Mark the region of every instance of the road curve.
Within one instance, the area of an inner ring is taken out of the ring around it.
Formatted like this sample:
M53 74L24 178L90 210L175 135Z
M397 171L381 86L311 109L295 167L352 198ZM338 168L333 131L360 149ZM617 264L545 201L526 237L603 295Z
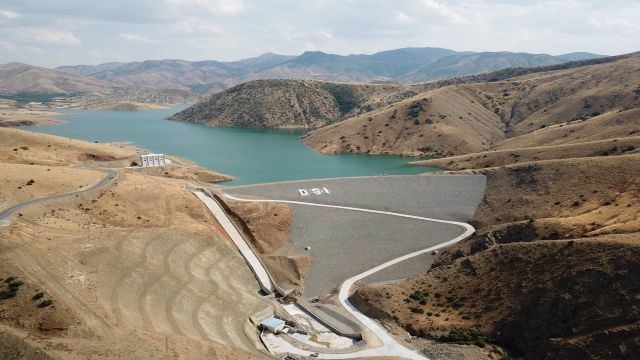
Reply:
M358 281L377 272L403 261L453 244L465 239L474 233L475 229L470 225L466 223L384 211L351 207L284 200L254 199L246 199L223 193L223 196L236 201L253 202L273 202L341 209L354 211L365 212L401 217L434 222L449 224L461 227L464 231L462 234L446 242L393 259L348 279L342 283L339 293L339 300L343 307L380 339L383 345L379 347L350 353L336 354L321 353L317 358L326 359L336 359L355 358L371 356L398 356L413 360L423 360L427 358L408 348L399 343L382 328L379 323L359 311L348 299L352 286ZM309 351L298 349L301 355L308 355Z
M70 192L59 194L42 197L33 199L14 205L0 212L0 227L5 226L10 224L10 219L11 215L21 208L41 202L52 200L83 193L99 189L104 187L107 185L117 176L117 172L112 170L108 170L106 176L98 183L90 187L77 191Z

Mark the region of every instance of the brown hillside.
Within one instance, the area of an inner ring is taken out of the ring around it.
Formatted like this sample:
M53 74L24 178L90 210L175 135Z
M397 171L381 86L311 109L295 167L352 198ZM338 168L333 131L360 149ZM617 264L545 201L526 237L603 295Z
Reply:
M66 73L61 71L43 68L14 62L6 64L0 65L0 92L10 93L23 92L75 93L83 93L104 91L109 90L112 86L102 81L75 74Z
M558 143L605 139L611 136L620 137L632 134L640 124L637 110L640 106L640 55L634 54L615 61L527 75L495 82L456 85L418 95L414 98L441 96L449 98L434 103L435 121L441 116L441 126L423 126L408 130L409 125L415 122L415 112L409 110L410 103L406 100L394 104L383 110L390 114L385 121L373 121L365 131L361 131L369 117L376 119L380 112L375 112L348 120L341 123L314 131L303 139L312 148L321 152L364 152L402 154L457 155L485 150L490 147L501 148L501 139L514 138L505 142L505 147L520 147L520 136L528 146L546 145L546 141ZM478 130L479 123L490 128L491 134Z
M482 106L473 92L463 87L448 87L431 91L394 104L390 106L352 118L343 122L311 132L302 137L303 141L312 148L323 153L351 152L362 153L389 153L407 155L421 155L425 154L446 155L482 151L504 139L501 121L495 114Z
M550 145L567 144L599 140L608 139L619 138L627 136L638 136L640 133L640 108L623 111L615 111L606 113L589 119L573 121L550 126L519 136L507 139L495 147L498 149L508 149L526 147L541 145Z
M640 268L637 263L640 252L636 234L612 237L497 245L488 250L457 260L449 265L437 267L425 275L418 276L394 285L367 287L358 291L352 298L361 309L386 321L395 321L415 336L429 336L448 341L458 341L482 344L488 341L496 342L508 348L512 356L528 359L632 359L640 350L640 324L636 321L639 315L635 300L640 294L640 282L632 280L640 275Z
M640 153L631 153L535 161L473 170L478 160L465 164L466 157L443 158L453 168L468 168L487 177L486 194L473 219L478 232L473 237L443 252L433 269L427 273L392 285L363 287L353 297L360 308L372 315L396 323L415 335L456 342L481 344L488 341L504 346L514 356L530 359L632 359L640 350L640 329L635 301L640 295L640 283L633 274L640 272L637 260L640 256L640 184L637 178L640 168ZM549 147L560 153L584 150L594 143ZM512 151L527 151L532 149L516 149Z
M422 86L396 85L377 85L337 83L309 80L256 80L236 86L221 93L212 95L189 108L172 116L172 120L190 121L203 123L214 126L254 127L261 128L318 128L363 111L368 111L417 94L414 89Z
M431 167L436 167L447 170L480 169L522 163L539 160L574 158L615 155L631 153L637 153L640 148L640 136L630 136L622 138L615 138L604 140L583 142L572 144L524 147L502 150L495 150L450 157L417 161L411 164Z
M182 176L169 167L156 176L134 169L126 169L137 149L116 145L91 143L10 129L0 129L0 167L4 186L0 192L1 207L31 198L78 189L103 178L105 168L117 169L118 175L109 185L101 190L26 207L14 216L10 225L0 228L0 334L0 358L69 359L109 359L124 358L147 359L260 359L265 357L259 350L261 346L248 317L268 306L257 293L258 285L243 259L201 202L184 188L184 181L172 178ZM181 168L192 167L191 175L208 171L182 160Z

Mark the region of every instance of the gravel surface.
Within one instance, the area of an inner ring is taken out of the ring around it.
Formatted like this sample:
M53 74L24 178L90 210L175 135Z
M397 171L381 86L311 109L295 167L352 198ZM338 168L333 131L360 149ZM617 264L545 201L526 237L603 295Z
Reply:
M400 217L341 209L325 208L296 204L288 204L294 213L289 241L301 252L310 252L313 260L305 281L304 293L307 298L326 295L346 279L384 262L415 251L447 241L461 234L464 230L458 226ZM447 220L468 221L472 216L484 193L486 177L473 175L440 175L414 176L387 176L317 180L243 186L225 189L229 193L235 196L298 201L380 210ZM383 281L403 278L426 271L430 265L431 256L424 255L392 267L371 277L371 281ZM299 194L298 189L305 189L310 195L303 196ZM313 188L321 189L321 195L313 194Z

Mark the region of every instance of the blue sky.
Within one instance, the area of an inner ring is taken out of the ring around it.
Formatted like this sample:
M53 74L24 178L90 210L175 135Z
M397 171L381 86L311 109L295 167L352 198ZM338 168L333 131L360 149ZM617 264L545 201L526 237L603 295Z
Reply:
M48 67L72 64L94 64L106 62L172 58L191 60L235 60L265 53L298 54L307 50L317 50L339 54L368 53L409 46L420 47L428 46L477 51L520 51L555 54L582 51L613 55L640 50L640 1L636 0L551 0L537 1L515 0L274 0L93 0L1 0L0 5L0 63L19 61Z

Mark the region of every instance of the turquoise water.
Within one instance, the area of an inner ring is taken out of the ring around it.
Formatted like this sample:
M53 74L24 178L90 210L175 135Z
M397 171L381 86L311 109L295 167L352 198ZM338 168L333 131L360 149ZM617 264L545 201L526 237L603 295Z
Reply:
M152 152L166 153L190 159L207 168L233 176L235 180L229 184L241 184L319 178L391 174L413 174L430 170L426 168L408 165L407 162L416 159L396 156L354 154L320 155L303 144L298 138L304 131L298 130L216 128L198 124L164 120L184 106L169 109L132 112L82 110L66 110L60 118L66 122L60 125L29 127L29 130L73 138L103 142L126 141Z

